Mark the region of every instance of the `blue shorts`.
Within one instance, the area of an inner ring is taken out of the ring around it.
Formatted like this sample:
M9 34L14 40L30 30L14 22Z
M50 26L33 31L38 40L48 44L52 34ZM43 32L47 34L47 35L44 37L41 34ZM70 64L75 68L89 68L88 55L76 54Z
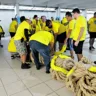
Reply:
M73 39L71 38L69 38L69 43L68 41L69 45L70 51L73 51Z

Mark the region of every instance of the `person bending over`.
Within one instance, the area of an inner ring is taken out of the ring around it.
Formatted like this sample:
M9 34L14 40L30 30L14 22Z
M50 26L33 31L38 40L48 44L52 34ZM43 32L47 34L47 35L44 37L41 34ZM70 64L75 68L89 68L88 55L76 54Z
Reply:
M50 73L50 50L52 50L54 45L54 36L51 32L45 31L40 31L36 33L30 37L30 42L29 43L32 53L33 58L36 65L37 70L39 70L41 67L41 65L39 61L39 54L43 57L44 61L44 63L46 66L46 73Z

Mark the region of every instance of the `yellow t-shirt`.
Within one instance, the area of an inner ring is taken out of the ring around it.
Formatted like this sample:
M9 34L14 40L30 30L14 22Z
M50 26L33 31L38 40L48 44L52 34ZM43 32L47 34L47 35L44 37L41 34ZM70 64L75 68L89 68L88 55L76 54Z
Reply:
M30 41L33 40L37 41L43 44L48 46L49 44L49 43L53 42L54 44L54 36L49 32L45 31L41 31L36 33L30 37Z
M64 25L60 23L52 22L52 30L54 33L59 35L65 32L66 30Z
M89 19L91 20L88 21L88 23L90 26L89 27L89 31L92 32L96 32L96 18L93 17Z
M33 24L36 28L33 27L35 31L36 32L41 31L41 28L39 20L38 19L37 23L35 19L32 20L32 26Z
M59 35L65 32L66 32L66 27L62 24L60 24L59 31L58 35L59 33Z
M84 31L82 36L80 40L81 41L85 40L86 36L87 28L87 22L85 18L86 17L80 16L79 16L75 23L75 25L73 33L73 40L77 40L82 26L83 28L84 26Z
M59 32L60 24L55 22L52 22L52 32L53 30L55 34L58 34Z
M30 26L28 22L24 21L18 26L18 28L14 37L14 40L21 40L23 37L26 42L26 39L24 33L24 29L28 29L29 31L30 27Z
M59 35L65 32L66 30L65 26L64 25L60 23L52 22L52 28L45 27L46 32L47 31L51 31L51 30L55 33L53 34L58 34Z
M41 26L41 30L44 31L45 31L46 26L46 22L42 22L42 20L40 24Z
M54 22L58 23L62 23L58 20L54 20Z
M18 24L16 20L13 20L10 25L9 30L9 32L15 33L16 32L16 28L15 28Z
M39 20L40 24L42 21L41 17Z
M62 20L62 24L64 24L68 22L67 18L65 16Z
M2 27L0 25L0 33L4 32L3 31Z
M46 26L45 27L45 31L51 31L51 29Z
M68 21L66 17L65 16L62 20L62 23L65 27L67 32L68 28L67 30L68 26Z
M71 30L72 30L70 37L71 39L73 37L73 33L75 25L75 20L74 19L70 21L67 27L68 27L67 30L67 35L70 29Z

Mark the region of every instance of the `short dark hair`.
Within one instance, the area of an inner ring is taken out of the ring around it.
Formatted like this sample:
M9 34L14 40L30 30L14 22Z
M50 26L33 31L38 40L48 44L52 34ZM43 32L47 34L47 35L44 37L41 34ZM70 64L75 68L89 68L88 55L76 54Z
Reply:
M96 16L96 12L95 11L94 16Z
M46 26L50 26L49 25L51 21L52 20L47 19L49 20L46 20Z
M26 20L25 16L21 16L20 19L21 23L22 22Z
M80 10L78 8L74 8L76 9L73 9L72 13L76 13L80 14Z
M65 15L71 14L70 13L68 10Z
M39 16L35 15L34 15L33 19L37 18Z
M15 18L12 18L12 22L14 19Z
M12 22L14 20L17 20L17 18L12 18Z
M66 16L68 16L72 17L72 16L71 12L66 12Z

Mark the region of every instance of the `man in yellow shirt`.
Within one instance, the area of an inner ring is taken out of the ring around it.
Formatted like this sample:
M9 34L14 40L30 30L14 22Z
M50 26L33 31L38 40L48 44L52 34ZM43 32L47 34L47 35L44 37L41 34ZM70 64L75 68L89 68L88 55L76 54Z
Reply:
M38 19L38 16L36 15L34 15L32 22L32 26L34 31L36 32L41 31L41 28L40 23Z
M18 25L16 18L12 18L12 21L9 28L9 31L11 38L14 37L15 34L17 29Z
M59 50L61 50L63 46L64 42L64 41L66 38L66 31L65 33L66 29L64 25L60 23L52 22L51 20L47 20L46 22L46 26L48 26L48 28L54 32L55 42L55 47L54 45L56 51L56 41L60 42L59 43Z
M93 46L94 42L95 42L96 34L96 11L94 14L94 17L90 18L88 22L88 29L90 36L90 42L89 40L90 45L89 50L91 51L95 49Z
M14 41L16 46L16 49L20 56L22 64L21 67L23 69L29 69L30 68L29 64L26 64L27 48L26 49L27 42L29 39L28 33L30 29L31 21L27 19L24 20L23 18L23 20L18 27L18 28L14 37Z
M41 30L44 31L45 31L46 25L46 16L41 16L40 24L41 26Z
M10 32L11 38L15 36L16 32L14 31L17 31L17 25L18 27L17 20L13 18L11 19L13 20L12 23L10 25L10 30L9 28ZM16 57L20 57L18 53L11 53L11 59L15 59ZM21 16L20 19L21 24L25 19L25 16ZM13 30L13 31L12 32L12 30Z
M68 30L68 26L69 22L67 19L69 16L67 15L71 13L68 11L67 11L65 15L65 18L64 16L61 22L66 28L66 32ZM69 40L68 38L67 46L67 50L71 49L70 48Z
M54 43L54 37L52 33L47 31L41 31L36 33L30 37L30 44L29 42L32 53L32 55L34 59L34 61L36 65L37 70L39 70L41 67L41 65L39 61L39 52L40 54L43 58L44 59L44 63L46 66L46 73L50 73L50 50L53 49Z
M80 10L77 8L76 7L73 11L73 16L75 19L76 20L74 29L73 33L73 37L72 35L74 42L73 40L73 45L75 53L77 54L78 60L79 62L83 56L82 54L84 41L85 41L87 29L87 22L85 18L86 17L81 16L80 14Z
M67 27L67 37L65 41L65 45L66 44L68 43L69 45L70 52L72 60L73 58L74 60L74 55L73 42L72 36L74 29L75 25L75 21L72 17L71 11L70 13L66 14L69 16L66 17L69 23Z

